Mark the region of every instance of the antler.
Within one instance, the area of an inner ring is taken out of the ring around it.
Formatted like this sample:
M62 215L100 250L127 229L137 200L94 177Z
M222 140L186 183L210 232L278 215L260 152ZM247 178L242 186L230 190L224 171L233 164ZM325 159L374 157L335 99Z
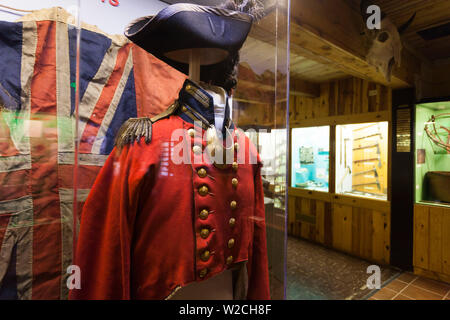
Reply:
M403 34L406 30L412 23L416 16L416 12L415 12L406 23L399 27L398 30L399 34Z

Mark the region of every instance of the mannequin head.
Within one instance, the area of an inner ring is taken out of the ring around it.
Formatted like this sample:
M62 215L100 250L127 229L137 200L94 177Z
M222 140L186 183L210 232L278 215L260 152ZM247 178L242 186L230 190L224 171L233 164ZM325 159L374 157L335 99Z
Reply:
M162 10L155 16L151 16L140 18L134 21L127 27L125 34L128 38L139 46L183 73L189 74L189 58L194 50L196 59L200 66L200 80L207 83L222 87L230 94L237 84L237 70L239 62L239 52L249 33L254 20L261 17L263 13L263 7L258 0L227 0L221 7L212 7L183 3L179 3L169 6Z

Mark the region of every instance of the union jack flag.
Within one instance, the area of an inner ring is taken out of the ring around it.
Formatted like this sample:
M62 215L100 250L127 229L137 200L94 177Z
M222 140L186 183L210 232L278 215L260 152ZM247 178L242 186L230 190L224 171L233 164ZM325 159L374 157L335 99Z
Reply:
M73 183L75 140L75 114L76 40L77 30L69 23L71 16L61 8L51 8L37 11L23 17L17 22L0 22L0 267L0 299L66 299L68 294L66 269L72 263L73 230ZM91 26L83 25L81 35L80 73L79 86L80 97L79 112L79 147L77 196L80 210L100 169L113 147L115 135L124 121L131 117L152 116L161 112L176 98L185 76L129 42L122 36L110 36Z

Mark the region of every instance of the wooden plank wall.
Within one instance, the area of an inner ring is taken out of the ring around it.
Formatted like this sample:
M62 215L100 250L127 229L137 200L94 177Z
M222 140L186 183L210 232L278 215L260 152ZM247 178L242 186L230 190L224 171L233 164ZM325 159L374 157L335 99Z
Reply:
M390 207L389 202L375 201L364 199L353 199L345 196L316 192L310 192L291 188L289 194L288 233L293 236L309 240L365 259L383 264L388 264L390 260Z
M450 208L446 207L425 205L416 203L414 211L414 269L417 274L437 279L443 281L450 282Z
M291 127L298 126L302 126L317 125L317 123L339 124L351 121L352 118L357 121L366 122L368 118L376 121L381 118L386 118L391 108L391 89L385 86L357 78L346 78L348 79L338 80L320 85L320 97L316 98L312 98L301 96L290 96L290 121Z
M347 78L320 85L320 97L314 98L290 95L290 128L327 125L331 125L330 154L330 180L329 193L310 191L294 188L289 188L288 227L288 233L293 236L302 238L319 243L356 256L382 264L388 264L390 260L390 202L338 195L334 192L334 156L333 147L335 143L334 131L337 124L343 124L382 121L390 121L391 103L391 88L356 78Z

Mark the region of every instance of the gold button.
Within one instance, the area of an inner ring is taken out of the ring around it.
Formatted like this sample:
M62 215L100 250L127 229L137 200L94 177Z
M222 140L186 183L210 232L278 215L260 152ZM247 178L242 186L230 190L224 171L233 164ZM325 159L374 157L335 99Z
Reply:
M200 279L201 278L203 278L208 274L208 270L209 269L205 268L201 270L199 274Z
M205 229L207 228L203 229L202 229L200 233L201 238L205 239L209 236L210 232L209 229Z
M189 85L186 85L185 89L188 90L189 90L193 87L192 86L188 84Z
M226 263L228 265L232 264L234 259L233 260L233 256L229 256L228 258L227 256Z
M229 223L230 227L234 227L236 222L236 219L234 218L230 218Z
M233 187L237 187L238 183L238 179L237 178L233 178L232 181L232 185Z
M200 195L202 196L206 196L208 194L209 190L207 186L203 186L198 189Z
M230 249L234 247L235 243L235 239L234 238L230 238L232 239L229 239L228 244L228 248L230 248Z
M209 214L208 210L205 209L201 211L199 215L200 219L205 220L208 218Z
M238 163L237 162L233 162L232 167L234 171L237 171L238 167Z
M184 106L182 106L182 112L186 112L189 110Z
M192 129L190 129L187 131L189 135L189 136L193 138L195 135L195 130L191 128Z
M210 256L210 252L207 250L206 250L201 254L200 259L205 262L209 260Z
M239 149L239 144L237 143L234 144L234 148L237 152Z
M207 176L207 171L203 168L199 169L197 172L199 177L204 178Z
M237 205L237 202L233 200L233 201L230 202L230 205L231 209L234 209L232 210L236 209Z
M198 145L194 145L193 148L193 150L194 154L198 155L202 153L202 147Z

